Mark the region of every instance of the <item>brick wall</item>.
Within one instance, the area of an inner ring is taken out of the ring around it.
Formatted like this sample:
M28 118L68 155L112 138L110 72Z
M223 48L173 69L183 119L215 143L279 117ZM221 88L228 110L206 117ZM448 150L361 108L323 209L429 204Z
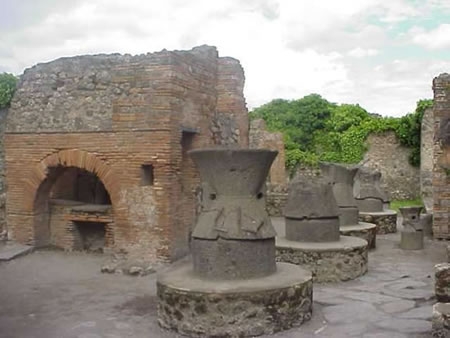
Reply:
M285 166L285 153L283 137L282 133L267 131L265 121L261 119L257 119L252 121L251 120L250 132L249 136L250 148L258 149L269 149L278 151L278 154L274 161L270 170L269 178L268 182L272 185L276 185L285 187L287 183L287 178Z
M60 178L67 174L67 168L74 167L95 173L104 185L111 200L113 222L109 222L113 249L128 252L130 257L151 260L173 260L188 253L189 236L195 216L198 175L187 153L190 149L213 146L215 142L211 129L215 114L219 111L230 114L239 131L239 144L248 144L248 120L243 93L243 72L237 60L219 58L215 47L201 46L190 51L162 52L137 56L105 55L64 58L35 66L24 73L11 106L5 138L7 196L6 208L9 238L25 243L40 245L63 243L70 232L70 223L50 212L49 195L52 188L64 197L70 196ZM153 169L154 181L150 184L142 184L142 165ZM48 224L61 224L57 230Z
M435 119L434 130L433 159L433 233L435 238L450 238L450 122L450 74L442 74L433 79L434 102L433 107L434 121Z

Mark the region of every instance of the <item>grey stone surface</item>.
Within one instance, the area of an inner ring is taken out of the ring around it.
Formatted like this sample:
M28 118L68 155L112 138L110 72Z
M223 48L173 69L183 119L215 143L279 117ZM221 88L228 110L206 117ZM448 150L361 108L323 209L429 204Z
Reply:
M211 281L199 279L192 272L192 268L188 266L169 270L159 276L157 286L159 299L158 312L159 324L163 327L179 333L195 337L206 336L256 336L264 334L269 334L301 325L305 321L310 320L312 312L312 280L311 273L294 265L279 263L275 274L262 278L244 280L224 281Z
M338 215L337 217L326 219L294 219L286 217L285 221L286 227L286 238L291 241L312 242L331 242L338 241L340 236L339 229L340 225Z
M307 180L303 178L303 179L292 180L288 187L288 199L284 214L287 217L293 219L309 219L332 218L337 217L339 213L339 209L333 194L333 189L331 184L323 179Z
M420 230L422 229L422 225L420 219L420 213L422 209L422 206L408 206L406 207L400 207L399 210L402 216L402 225L404 229L408 228L412 230Z
M339 210L330 184L321 179L315 180L295 180L289 186L288 201L284 212L286 219L286 238L291 241L314 242L331 242L339 240Z
M344 304L326 307L323 312L326 320L331 323L341 323L364 322L369 322L378 321L380 317L384 317L381 311L377 310L375 306L369 303L363 302L358 302L349 302Z
M393 210L386 209L380 212L359 212L359 222L363 222L376 224L377 227L376 232L378 234L384 234L393 233L397 232L397 213Z
M433 109L431 108L425 110L422 120L421 129L421 139L420 162L420 189L421 197L427 213L432 213L433 197L432 185L433 157L434 131L434 124L435 120L433 114Z
M414 333L424 333L430 331L430 322L425 320L413 319L405 319L389 318L376 322L376 325L382 328L407 334Z
M0 337L18 337L22 338L63 337L71 338L88 333L110 338L124 337L147 338L180 338L179 334L161 329L157 322L156 274L135 278L120 274L100 274L99 269L109 257L105 255L55 251L35 251L11 262L0 263ZM426 320L430 329L426 332L414 332L402 333L397 330L377 326L375 322L391 316L399 317L409 309L392 314L383 310L384 305L411 300L417 308L434 303L434 264L445 261L448 242L425 240L424 251L404 251L398 248L400 233L378 236L377 250L369 252L370 264L368 272L364 276L342 283L314 284L313 317L299 328L295 328L262 337L267 338L313 338L322 337L345 338L350 337L423 338L431 336L431 321ZM370 303L378 310L373 320L329 323L324 317L323 311L330 306L348 303ZM273 223L277 230L284 231L284 218L272 218ZM96 323L89 326L78 326L85 322ZM360 302L346 296L359 296ZM118 328L116 323L128 324ZM391 296L395 301L381 296Z
M194 272L206 278L223 279L230 279L249 278L269 275L275 271L275 259L274 238L276 234L265 208L265 197L264 184L271 165L278 152L267 150L233 149L202 149L189 152L200 174L202 185L207 191L203 193L202 208L197 218L192 235L192 251Z
M381 190L380 185L381 174L380 172L367 167L362 167L359 168L354 180L353 190L359 211L368 212L378 212L383 211L383 205L384 201L387 201L387 197L385 193Z
M427 306L423 306L416 308L412 309L398 316L399 318L416 319L421 319L430 320L432 316L432 305L425 305Z
M231 240L219 238L216 240L208 240L193 238L191 242L191 249L193 253L194 272L208 279L239 279L259 277L270 275L276 271L275 254L275 239L251 240Z
M379 307L386 313L392 314L406 311L411 309L415 307L415 302L411 300L396 300L391 302L383 304L383 305Z
M347 167L341 164L320 162L319 164L321 169L324 176L333 186L333 193L336 199L336 201L339 207L356 207L356 201L353 195L353 181L357 171L359 167Z
M332 282L350 280L359 277L367 272L368 266L368 251L367 242L359 238L341 236L340 241L334 242L326 242L318 243L290 241L282 237L277 237L276 242L277 261L290 263L299 265L313 272L313 277L315 282Z
M437 303L433 306L432 321L432 337L441 338L446 338L450 337L450 303Z
M436 297L438 302L446 303L450 302L450 263L441 263L434 266L435 271L435 291Z
M7 242L0 242L0 261L9 261L20 256L27 254L31 252L32 252L33 248L32 246L24 245L10 241L5 241Z
M405 229L401 230L401 235L400 248L404 250L419 250L423 249L424 243L424 236L423 231L415 231L413 228L412 230L408 229Z
M376 224L362 222L358 222L357 224L352 225L340 226L340 234L344 236L348 236L357 237L361 238L367 241L370 249L376 249L376 242L377 228Z

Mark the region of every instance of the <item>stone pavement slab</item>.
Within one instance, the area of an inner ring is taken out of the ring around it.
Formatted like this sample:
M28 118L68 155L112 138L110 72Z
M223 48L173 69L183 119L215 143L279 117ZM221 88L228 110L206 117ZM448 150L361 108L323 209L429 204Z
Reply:
M0 261L9 261L15 258L29 253L33 250L33 246L23 245L15 242L9 241L5 242L0 242Z

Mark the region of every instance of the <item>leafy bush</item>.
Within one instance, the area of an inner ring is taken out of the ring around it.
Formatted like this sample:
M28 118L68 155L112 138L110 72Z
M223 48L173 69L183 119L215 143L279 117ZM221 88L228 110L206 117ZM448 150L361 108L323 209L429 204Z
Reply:
M17 79L14 75L6 73L2 73L1 75L0 73L0 108L3 108L8 107L15 91L17 82Z
M399 118L387 117L381 117L370 114L364 109L358 105L346 104L337 105L328 101L317 94L311 94L301 99L291 101L279 99L270 102L250 112L250 118L263 118L269 130L282 132L284 136L286 152L286 166L292 170L299 165L315 166L320 161L347 163L357 163L361 161L367 149L366 140L370 133L382 133L388 131L394 131L401 144L411 148L410 163L416 166L420 165L420 130L423 113L427 108L432 106L432 100L420 100L414 113Z

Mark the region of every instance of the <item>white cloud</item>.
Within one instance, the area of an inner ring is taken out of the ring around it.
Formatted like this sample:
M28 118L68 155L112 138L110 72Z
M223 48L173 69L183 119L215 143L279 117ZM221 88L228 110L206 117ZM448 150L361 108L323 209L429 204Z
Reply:
M27 67L63 56L117 52L135 54L158 51L162 49L189 49L196 45L207 44L217 46L221 56L231 56L240 60L246 72L245 94L250 107L254 107L279 97L293 99L315 92L334 102L359 103L368 110L382 114L401 114L412 110L418 98L430 97L431 78L450 68L449 62L431 57L416 61L412 55L407 59L392 60L386 52L390 46L408 46L415 37L415 43L430 49L446 45L445 34L449 25L444 23L434 31L428 32L419 27L401 39L391 36L392 32L379 22L391 24L420 16L419 6L407 0L343 0L339 1L325 0L308 1L304 0L230 0L223 2L204 0L169 0L161 1L129 0L75 0L70 2L53 0L34 1L28 7L18 0L5 0L8 8L0 13L0 71L20 73ZM428 0L426 15L430 15L432 8L445 5L446 0Z
M441 49L450 47L450 24L441 24L435 29L430 31L426 31L422 28L418 27L414 27L410 32L412 36L412 41L418 45L430 49Z
M360 47L358 47L351 50L347 53L349 57L350 56L356 58L361 58L370 56L374 56L380 53L379 52L379 51L375 49L364 49Z

